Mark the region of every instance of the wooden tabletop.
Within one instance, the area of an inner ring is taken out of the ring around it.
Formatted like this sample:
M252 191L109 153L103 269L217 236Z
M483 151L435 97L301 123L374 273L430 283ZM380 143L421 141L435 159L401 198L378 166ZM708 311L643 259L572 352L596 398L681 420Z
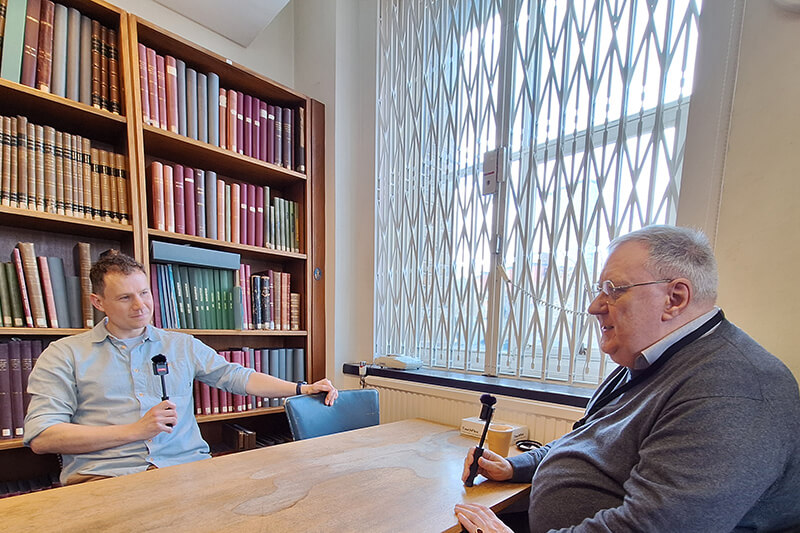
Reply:
M229 530L271 532L294 532L411 531L420 532L461 531L452 509L459 502L480 502L498 511L521 498L528 498L529 484L490 482L479 476L474 487L464 487L460 478L466 453L477 441L460 435L456 428L414 419L229 455L207 460L105 480L33 493L0 500L0 515L5 529L12 531L72 531L84 533L92 531L137 532L144 531L197 532Z

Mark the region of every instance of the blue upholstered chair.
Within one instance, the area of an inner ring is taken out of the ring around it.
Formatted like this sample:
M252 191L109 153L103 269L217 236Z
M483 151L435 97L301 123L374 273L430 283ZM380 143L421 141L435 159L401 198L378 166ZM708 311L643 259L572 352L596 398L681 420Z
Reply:
M346 431L379 424L379 410L378 391L374 389L339 390L339 395L333 406L328 406L324 404L325 393L310 395L304 395L287 398L285 402L285 408L293 438L299 440Z

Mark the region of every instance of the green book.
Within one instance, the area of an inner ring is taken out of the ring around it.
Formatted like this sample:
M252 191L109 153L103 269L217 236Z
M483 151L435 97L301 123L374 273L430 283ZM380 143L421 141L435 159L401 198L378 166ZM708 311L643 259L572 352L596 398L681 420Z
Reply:
M185 307L186 307L184 295L184 287L180 272L178 265L172 265L168 265L170 275L173 279L173 285L174 289L180 328L188 329Z
M213 269L214 285L214 292L216 307L216 324L218 329L228 329L226 326L226 322L224 319L225 309L226 305L222 297L222 282L221 280L223 272L218 269Z
M186 322L186 327L190 329L195 329L196 327L194 315L194 303L191 296L191 284L189 276L189 269L185 266L179 266L177 267L180 272L180 277L183 284L183 295L185 308Z
M11 300L6 270L5 268L0 268L0 312L2 315L2 321L1 325L5 327L13 327L12 310Z
M10 296L13 327L24 327L25 323L25 319L21 296L21 290L15 267L12 262L3 263L6 273Z
M234 286L231 291L232 295L233 313L232 312L233 325L233 329L238 330L244 330L242 293L242 288L239 286Z
M202 282L202 276L201 269L193 267L188 268L190 281L192 288L192 300L194 308L194 313L195 325L197 329L209 329L207 323L205 311L205 305L203 297Z
M209 329L219 329L216 312L217 312L216 295L214 283L214 269L203 269L204 279L204 291L207 304L207 311L209 319Z
M235 329L234 318L234 301L233 297L234 277L236 274L232 271L223 271L223 294L226 302L225 315L226 320L225 324L227 329Z
M3 39L2 55L0 57L0 77L17 83L21 82L21 73L27 5L27 0L8 0L6 11L5 29Z

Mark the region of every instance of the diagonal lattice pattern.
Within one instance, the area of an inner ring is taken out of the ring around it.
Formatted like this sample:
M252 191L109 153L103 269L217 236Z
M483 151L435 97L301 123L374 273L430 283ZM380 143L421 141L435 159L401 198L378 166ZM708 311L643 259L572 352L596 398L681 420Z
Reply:
M585 287L596 279L603 263L605 247L613 237L648 224L675 221L700 7L694 0L529 0L467 1L383 0L380 9L378 85L375 353L407 353L420 356L430 366L580 384L596 384L606 372L606 361L596 348L596 322L583 311L589 303ZM510 163L499 194L481 196L482 153L498 146L507 146ZM487 305L492 287L502 287L498 308ZM504 267L511 281L495 284L497 262ZM486 338L497 338L497 346L485 346ZM488 313L498 313L499 320L489 320Z

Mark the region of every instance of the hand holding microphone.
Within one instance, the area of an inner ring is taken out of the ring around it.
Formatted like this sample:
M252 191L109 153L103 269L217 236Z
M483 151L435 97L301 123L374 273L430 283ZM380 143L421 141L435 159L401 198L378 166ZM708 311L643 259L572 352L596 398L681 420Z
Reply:
M165 377L169 372L169 369L166 356L162 354L158 354L151 358L154 375L159 376L161 381L162 395L161 399L164 401L170 399L166 392ZM169 423L168 422L167 427L173 427L173 424Z
M478 471L478 460L483 455L484 451L483 447L492 416L494 412L494 405L496 402L496 398L489 394L483 394L480 399L482 406L480 415L480 419L486 421L483 430L478 446L475 449L473 455L472 462L469 468L469 473L464 483L468 487L472 487Z

